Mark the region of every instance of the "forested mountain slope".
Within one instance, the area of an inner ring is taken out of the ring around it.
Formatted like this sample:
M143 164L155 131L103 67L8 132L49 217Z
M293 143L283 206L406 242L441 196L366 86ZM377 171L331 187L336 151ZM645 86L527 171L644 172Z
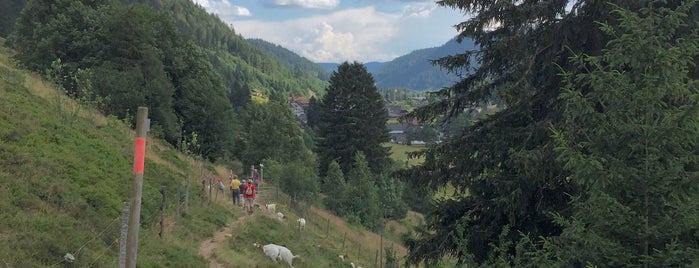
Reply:
M450 73L446 70L431 63L432 60L436 60L445 56L458 54L467 51L477 49L475 45L471 39L465 39L460 43L453 39L439 47L420 49L395 59L380 66L371 72L375 79L377 86L381 89L389 89L396 88L414 90L434 90L451 85L458 80L457 74Z
M256 89L268 95L279 94L283 96L295 95L308 96L308 90L316 92L323 90L323 84L319 82L318 76L294 71L292 67L287 67L283 60L268 55L262 50L242 37L235 34L234 25L227 25L215 15L209 13L203 8L188 0L121 0L126 3L143 3L151 6L158 10L167 10L172 14L180 31L185 34L194 37L202 47L214 52L210 52L210 57L215 58L212 62L214 66L221 74L228 85L241 84L249 89ZM233 57L220 56L221 52L230 53Z
M330 75L329 71L315 63L279 45L277 45L261 39L248 39L246 40L268 54L272 56L289 68L293 70L294 74L298 76L302 76L307 73L321 80L326 81L329 79Z
M15 22L12 34L8 38L8 44L17 51L17 60L24 66L59 84L73 97L92 102L104 113L123 118L131 118L137 105L148 105L151 109L154 132L176 146L195 141L197 145L196 152L211 160L243 158L247 133L241 130L240 118L255 118L242 116L252 91L260 92L271 99L283 101L289 96L306 96L323 90L323 82L309 75L296 75L288 68L239 36L216 16L209 14L202 8L186 0L138 1L73 1L67 0L51 1L29 1Z

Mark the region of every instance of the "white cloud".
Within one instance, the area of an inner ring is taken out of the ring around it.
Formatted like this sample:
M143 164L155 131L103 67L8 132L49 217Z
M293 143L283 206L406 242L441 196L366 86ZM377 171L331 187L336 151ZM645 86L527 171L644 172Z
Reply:
M256 21L258 20L232 22L237 32L247 38L260 38L297 52L301 55L315 62L363 61L374 60L389 60L397 56L380 50L382 46L394 36L398 29L399 15L378 12L372 7L365 8L349 9L332 13L328 15L302 18L278 22Z
M297 7L313 9L333 9L339 5L339 0L264 0L265 4L270 6L291 7Z
M407 1L394 7L391 12L383 12L372 6L324 11L318 8L309 13L291 12L276 10L285 14L299 14L297 18L264 18L273 14L258 10L254 17L242 17L252 15L248 9L230 4L227 0L191 0L213 13L218 14L221 19L234 28L236 33L246 38L259 38L282 46L315 62L328 62L357 61L361 62L378 61L388 61L417 49L439 46L456 35L453 25L464 20L463 16L459 12L435 6L434 2ZM339 0L259 0L264 4L275 3L309 7L314 6L336 6Z
M433 4L423 3L416 3L412 4L409 4L404 6L402 11L405 16L410 17L424 18L428 18L436 8L437 7Z
M233 15L240 16L249 16L253 15L251 13L247 8L238 6L232 6L231 10L232 10Z

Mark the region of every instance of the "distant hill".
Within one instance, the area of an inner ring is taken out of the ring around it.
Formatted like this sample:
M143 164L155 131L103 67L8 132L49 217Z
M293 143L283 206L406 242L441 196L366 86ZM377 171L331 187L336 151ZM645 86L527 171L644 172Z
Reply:
M472 39L466 39L459 43L453 38L443 45L439 47L416 50L406 55L397 58L380 66L379 68L371 72L379 89L399 88L413 90L419 90L438 89L443 87L452 85L458 78L455 74L451 74L440 67L432 64L430 60L435 60L445 56L457 54L469 50L473 50L477 49Z
M299 71L303 71L310 74L312 76L324 81L328 80L331 72L325 68L279 45L260 39L247 39L247 41L266 53L274 57L283 64L295 72Z
M315 63L320 66L330 73L337 70L337 67L341 64L337 63ZM364 63L364 65L370 73L374 71L379 68L387 62L367 62L369 63Z
M370 73L372 73L376 70L382 67L386 62L367 62L369 63L364 63L365 66Z
M430 60L436 60L445 56L457 54L469 50L473 50L477 49L472 39L466 39L459 43L454 38L443 45L439 47L420 49L399 57L389 62L371 62L365 63L366 68L373 76L379 89L385 89L398 88L418 91L419 90L439 89L443 87L449 86L456 82L458 77L454 74L449 73L440 67L432 64ZM316 63L329 72L335 71L340 63Z
M326 63L320 62L322 63L315 63L320 66L330 73L337 70L337 68L339 65L339 63Z

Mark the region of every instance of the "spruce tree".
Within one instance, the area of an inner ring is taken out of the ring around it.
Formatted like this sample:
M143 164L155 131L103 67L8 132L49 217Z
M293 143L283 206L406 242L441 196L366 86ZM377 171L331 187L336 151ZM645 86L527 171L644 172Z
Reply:
M348 193L343 208L349 213L353 213L359 217L362 225L370 229L378 226L383 215L383 209L379 201L378 193L378 189L376 185L375 180L369 169L367 160L361 151L355 154L352 168L345 178L348 180Z
M328 164L327 174L324 181L321 186L322 191L328 196L324 200L325 206L339 216L343 216L346 214L346 210L341 206L344 204L347 197L347 186L345 178L340 168L339 164L335 161L331 161L329 165Z
M573 58L577 66L586 72L566 72L569 82L562 96L566 103L565 120L557 134L558 147L564 167L570 171L569 180L580 185L584 192L575 197L573 216L560 222L566 227L560 239L549 239L555 246L556 266L570 267L591 264L601 267L675 267L699 265L699 179L697 172L699 133L699 81L691 78L689 73L699 52L699 30L689 14L696 6L696 1L688 1L676 9L661 5L651 5L636 12L620 9L614 12L620 16L619 29L608 23L603 24L602 29L614 38L600 56L580 54Z
M343 62L331 76L330 83L320 105L319 117L321 122L318 128L318 143L316 148L320 161L319 166L321 170L320 174L324 175L329 162L334 160L338 162L342 170L346 175L351 169L356 152L361 152L365 155L371 171L375 174L379 174L388 162L388 148L382 146L382 143L389 141L388 131L386 125L388 115L381 96L376 87L372 76L362 64L357 62L351 63Z
M455 188L454 195L439 200L426 216L426 225L415 237L407 239L409 249L408 264L439 262L443 256L452 256L462 263L484 264L498 252L505 254L514 252L522 234L534 237L548 237L560 235L563 228L555 223L553 215L570 216L572 212L570 208L571 197L579 193L578 185L571 182L567 172L556 159L555 143L550 130L562 122L563 101L559 97L564 82L559 74L563 70L573 71L578 68L568 61L573 52L599 55L609 38L599 28L599 22L616 23L617 15L610 12L614 4L636 11L650 1L595 1L591 0L569 1L503 1L481 0L442 0L437 3L473 15L466 21L457 25L458 39L472 38L480 49L439 59L437 63L448 70L461 73L472 72L453 85L436 92L437 101L410 113L425 123L442 118L448 123L451 119L480 108L489 102L502 103L502 110L482 119L445 141L427 148L424 164L410 169L403 176L411 185L437 189L448 185Z

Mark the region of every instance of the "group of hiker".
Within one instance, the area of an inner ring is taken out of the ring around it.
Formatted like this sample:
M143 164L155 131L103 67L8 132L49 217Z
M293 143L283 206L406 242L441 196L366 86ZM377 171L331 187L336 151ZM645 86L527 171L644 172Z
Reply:
M234 206L242 207L249 214L253 214L253 209L257 186L259 185L259 173L256 168L252 168L252 176L247 180L240 180L236 174L231 170L230 184L229 189L230 189L233 203Z

